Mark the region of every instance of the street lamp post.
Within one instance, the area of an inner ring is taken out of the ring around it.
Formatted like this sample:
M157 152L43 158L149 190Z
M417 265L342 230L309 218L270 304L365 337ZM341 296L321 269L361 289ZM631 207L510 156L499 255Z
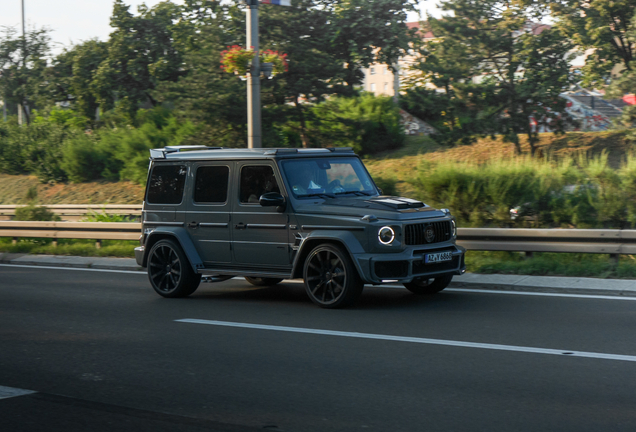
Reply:
M262 140L261 111L260 84L260 72L259 45L259 29L258 14L259 0L247 0L248 8L246 11L247 15L247 46L251 48L255 53L247 78L248 104L248 148L262 148Z

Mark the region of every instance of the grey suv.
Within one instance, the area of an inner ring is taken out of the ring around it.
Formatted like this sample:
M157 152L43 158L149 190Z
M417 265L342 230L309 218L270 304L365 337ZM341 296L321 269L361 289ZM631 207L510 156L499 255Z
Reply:
M148 270L149 281L157 293L165 297L184 297L194 292L203 278L214 283L240 275L256 286L274 285L285 279L302 278L308 295L313 302L324 308L337 308L352 304L362 291L364 284L401 283L415 294L431 294L446 288L454 275L465 273L464 249L456 245L456 223L448 210L436 210L417 200L382 195L358 156L349 148L307 149L229 149L199 146L180 146L151 150L151 161L143 210L141 246L135 249L136 261Z

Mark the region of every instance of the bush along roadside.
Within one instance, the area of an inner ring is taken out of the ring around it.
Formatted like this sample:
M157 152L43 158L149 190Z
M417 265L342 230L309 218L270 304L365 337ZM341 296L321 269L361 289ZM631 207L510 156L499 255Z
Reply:
M605 228L624 229L636 227L636 155L629 155L618 170L609 166L606 153L592 158L583 156L558 160L522 158L492 161L484 164L469 162L422 162L411 181L419 198L428 204L441 208L450 208L462 227L476 227L591 228Z

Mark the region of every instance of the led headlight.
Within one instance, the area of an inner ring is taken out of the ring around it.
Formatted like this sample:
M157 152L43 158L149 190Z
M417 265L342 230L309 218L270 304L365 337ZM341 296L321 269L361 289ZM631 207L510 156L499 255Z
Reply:
M457 235L457 231L456 222L453 218L451 221L451 228L452 238L455 238Z
M391 244L394 240L395 238L395 234L394 230L390 227L389 226L385 226L385 227L380 228L378 232L378 238L379 242L385 245Z

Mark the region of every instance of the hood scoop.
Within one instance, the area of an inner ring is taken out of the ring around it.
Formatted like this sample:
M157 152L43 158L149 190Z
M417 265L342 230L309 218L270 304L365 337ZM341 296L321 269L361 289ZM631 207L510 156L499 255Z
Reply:
M365 201L373 204L377 204L397 210L417 209L419 208L428 207L423 202L408 198L389 196L381 196L377 197L373 197Z

